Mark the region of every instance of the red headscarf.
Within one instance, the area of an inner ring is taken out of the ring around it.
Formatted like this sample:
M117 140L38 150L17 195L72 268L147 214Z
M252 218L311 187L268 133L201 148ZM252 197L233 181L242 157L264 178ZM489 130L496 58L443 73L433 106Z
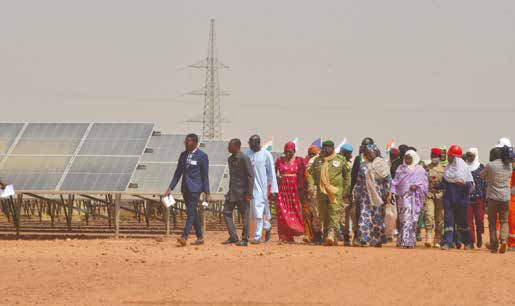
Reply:
M284 147L284 151L288 150L292 150L294 151L296 150L296 146L295 143L294 143L290 141L291 142L286 143Z

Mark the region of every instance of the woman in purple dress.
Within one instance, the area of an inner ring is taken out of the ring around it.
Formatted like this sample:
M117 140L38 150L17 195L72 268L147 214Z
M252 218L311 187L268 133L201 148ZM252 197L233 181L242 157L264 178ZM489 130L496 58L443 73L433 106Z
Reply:
M416 243L416 233L418 220L424 206L424 200L428 190L428 182L427 173L423 167L419 165L421 159L415 151L409 149L405 155L403 164L397 168L394 180L391 182L390 193L388 196L389 203L393 200L397 203L398 219L398 235L397 246L405 248L414 248Z

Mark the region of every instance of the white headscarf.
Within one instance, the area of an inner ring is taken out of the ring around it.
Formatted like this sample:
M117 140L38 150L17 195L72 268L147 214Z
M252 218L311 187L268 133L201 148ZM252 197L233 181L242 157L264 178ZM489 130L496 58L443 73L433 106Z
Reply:
M497 145L495 146L498 148L503 148L504 146L511 147L512 147L511 141L507 138L500 138Z
M476 170L480 167L480 163L478 153L478 149L476 148L470 148L467 150L467 154L468 153L474 154L475 158L473 162L472 163L468 163L468 160L467 163L468 167L471 172Z
M447 182L451 183L455 183L461 180L465 182L474 182L471 172L468 166L464 160L460 157L455 157L452 163L449 163L445 168L444 173L444 177Z
M420 158L416 151L412 150L408 150L405 154L406 155L404 156L409 155L411 156L413 161L412 161L411 165L407 165L404 160L403 163L407 168L411 170L415 168L420 162Z

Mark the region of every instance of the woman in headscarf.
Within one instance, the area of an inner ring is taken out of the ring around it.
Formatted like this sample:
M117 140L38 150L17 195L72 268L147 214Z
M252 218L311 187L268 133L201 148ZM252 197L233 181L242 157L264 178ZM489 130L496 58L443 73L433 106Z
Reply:
M479 159L478 148L469 148L465 155L467 164L474 180L475 187L470 196L470 204L468 207L468 220L470 228L471 238L471 242L481 249L483 243L482 236L484 232L484 202L486 195L486 183L480 176L481 171L484 169L484 165L480 163Z
M288 142L284 147L284 153L282 157L278 158L275 165L277 176L279 192L277 198L277 217L279 238L281 242L289 243L294 242L294 236L299 236L304 234L304 227L301 206L301 199L306 197L305 163L303 158L299 157L295 157L296 148L294 142Z
M314 243L321 243L321 226L319 216L318 205L316 201L316 195L310 199L307 196L306 199L302 204L303 213L304 231L305 236L303 241L306 243L316 242ZM308 148L308 154L305 158L306 171L305 172L305 179L308 180L308 171L316 157L319 155L320 151L318 147L313 145Z
M456 145L452 145L447 152L448 160L448 164L445 168L442 182L439 187L444 190L443 198L444 214L444 236L441 245L442 250L446 250L454 246L459 235L454 235L456 225L462 239L457 246L460 247L462 241L465 245L465 249L472 249L467 214L467 208L469 204L469 194L474 186L474 181L471 173L465 161L461 158L462 154L462 148Z
M405 248L414 248L416 243L417 222L424 206L424 200L428 190L428 181L427 174L424 168L419 165L421 159L415 151L410 150L405 153L404 163L397 169L395 178L391 183L390 193L388 196L388 203L395 199L397 206L399 225L399 232L397 242L397 246Z
M366 161L361 163L354 191L354 198L356 203L358 203L359 211L357 211L358 219L358 227L356 240L362 246L372 245L370 246L380 247L387 242L384 223L385 213L386 195L389 189L389 185L391 180L390 169L387 162L381 157L379 149L374 143L365 148Z
M350 200L356 212L355 217L352 223L358 224L359 214L360 209L359 204L354 197L354 193L353 193L361 167L361 163L366 161L365 152L368 145L374 144L374 139L367 137L363 139L359 148L358 155L354 159L351 172ZM353 239L352 244L355 246L359 246L361 245L357 240L357 229L353 235Z

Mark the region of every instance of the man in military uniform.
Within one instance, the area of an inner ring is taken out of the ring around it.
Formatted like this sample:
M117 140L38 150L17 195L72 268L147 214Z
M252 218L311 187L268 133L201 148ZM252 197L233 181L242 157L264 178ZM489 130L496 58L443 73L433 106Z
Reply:
M439 248L442 236L444 211L443 210L443 190L438 190L434 187L442 182L444 167L441 160L442 150L438 148L433 148L431 151L431 163L425 167L428 172L429 190L425 200L425 211L424 209L425 219L426 239L425 246L429 247L433 246Z
M346 161L344 157L335 153L334 145L334 141L324 141L322 148L322 155L317 157L308 172L308 189L311 198L316 188L318 205L321 222L323 227L325 240L324 244L328 246L337 245L336 235L338 227L339 212L341 208L344 188L344 178L343 174L346 166Z
M340 153L345 159L345 163L343 173L344 181L343 185L342 202L342 206L340 211L339 222L340 231L342 232L342 239L345 246L350 246L350 232L351 218L355 221L355 210L353 210L350 200L350 183L351 179L352 157L353 147L349 144L345 144L340 148ZM353 233L358 225L353 221Z

